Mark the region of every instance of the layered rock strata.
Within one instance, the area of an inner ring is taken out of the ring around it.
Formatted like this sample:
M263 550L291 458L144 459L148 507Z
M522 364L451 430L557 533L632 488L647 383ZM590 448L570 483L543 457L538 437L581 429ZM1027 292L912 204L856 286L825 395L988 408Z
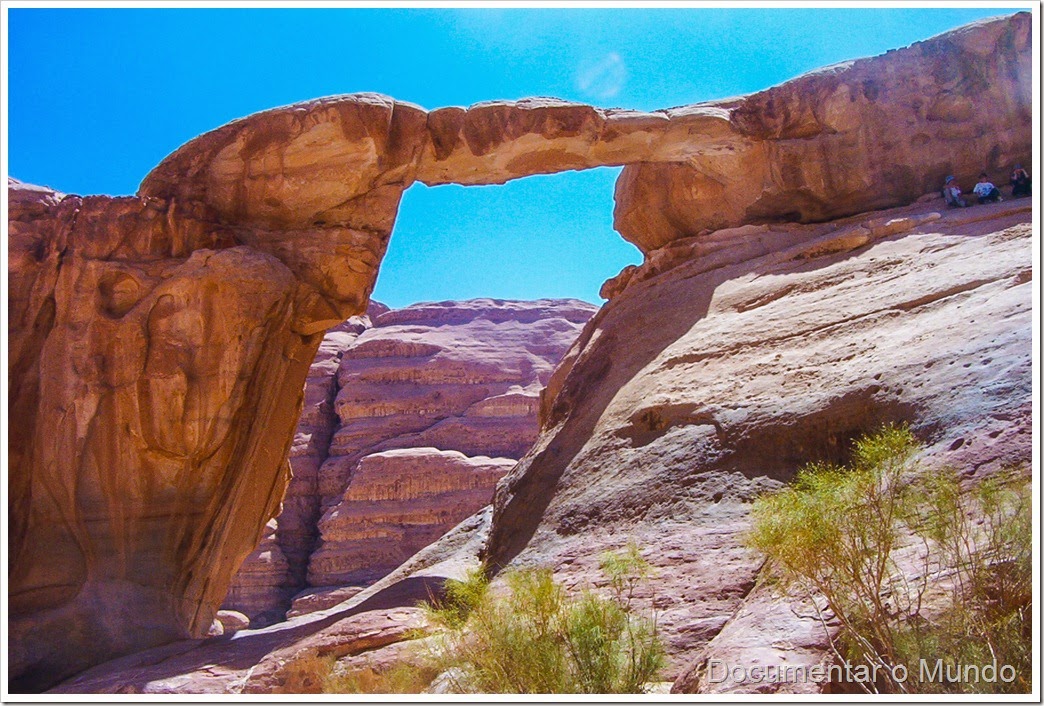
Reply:
M831 658L830 646L811 606L757 582L762 560L742 546L750 498L787 480L798 466L813 459L844 460L848 439L885 421L908 421L929 447L927 461L952 462L975 478L1011 463L1028 465L1032 454L1032 214L1026 200L945 212L940 200L823 226L792 225L718 233L716 252L695 241L655 256L656 268L641 269L590 324L548 386L560 390L556 398L545 397L542 431L532 451L502 483L494 510L476 514L385 578L340 603L264 630L241 630L232 641L181 642L102 665L62 685L58 692L239 693L285 688L293 660L315 654L333 655L352 668L406 659L416 633L405 633L415 601L478 562L480 555L509 566L551 565L558 580L577 587L604 586L597 555L636 543L654 571L635 596L639 608L654 611L671 660L662 678L677 679L674 690L723 693L818 691L820 684L799 681L717 682L707 678L711 658L742 667L822 664ZM864 240L851 234L876 231L881 235Z
M206 635L237 567L263 537L265 524L276 513L289 474L286 460L309 367L325 330L363 312L390 235L401 192L413 182L497 183L524 175L612 164L632 164L617 184L617 228L644 251L725 226L834 217L911 201L951 172L961 179L1017 161L1030 164L1032 58L1028 12L971 25L880 57L832 67L748 97L641 115L541 99L432 111L372 95L334 97L256 114L190 141L145 177L137 197L77 197L9 184L10 363L10 673L15 689L35 689L108 657L184 636ZM564 371L547 398L550 429L579 394ZM503 559L516 551L518 540L496 534L492 554ZM503 528L518 509L509 489L498 506ZM612 350L609 338L590 336L578 352ZM687 416L684 409L648 417L651 427ZM604 374L623 384L620 364L604 359ZM668 308L664 289L648 288ZM594 423L587 411L574 424Z
M287 486L278 517L267 522L261 542L242 564L231 585L223 605L227 608L244 612L257 626L283 619L291 596L305 586L308 560L317 540L317 523L321 513L317 491L319 469L328 455L330 439L338 424L333 401L337 392L336 375L343 352L360 333L370 326L373 318L388 311L388 307L372 301L365 315L353 317L326 333L309 370L305 386L303 408L289 453L292 477Z
M639 604L656 613L671 658L670 677L679 676L695 661L693 674L676 688L701 691L816 690L817 684L711 684L702 669L711 658L749 666L829 659L829 646L812 610L791 612L789 597L752 594L763 559L743 546L750 503L759 493L781 486L803 464L823 460L843 463L853 438L889 422L906 422L928 446L928 459L955 464L971 480L1009 465L1031 466L1032 215L1026 202L939 213L942 198L888 214L819 227L788 225L718 231L713 238L676 243L638 269L595 318L548 386L560 390L541 413L542 433L531 451L498 487L486 559L497 566L551 566L566 583L596 582L598 552L638 543L656 576L638 594Z
M489 501L496 481L524 454L536 437L539 394L562 356L597 309L579 300L508 301L480 299L467 301L418 304L392 311L372 306L368 317L358 317L326 334L305 389L305 407L289 457L294 472L279 517L272 521L261 544L242 566L224 605L244 612L259 626L283 619L295 594L313 588L370 584ZM310 591L297 610L326 605L316 591Z
M310 560L310 576L313 582L323 581L328 585L349 584L366 585L382 577L465 518L490 503L496 482L515 465L516 459L467 456L461 452L422 447L378 452L363 457L356 466L351 481L340 502L325 515L319 525L323 543Z

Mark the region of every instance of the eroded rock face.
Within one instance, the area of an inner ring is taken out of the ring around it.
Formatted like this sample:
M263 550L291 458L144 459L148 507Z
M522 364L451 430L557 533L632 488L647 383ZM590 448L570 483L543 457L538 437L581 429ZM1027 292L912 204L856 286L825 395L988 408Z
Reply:
M205 640L183 640L119 658L90 669L58 686L51 693L101 693L144 694L313 693L319 690L314 666L297 670L296 663L314 658L338 658L342 664L358 668L390 663L406 656L403 648L411 651L429 626L417 602L439 595L447 578L460 579L477 565L477 553L488 530L490 513L488 508L467 520L384 579L350 597L341 604L314 611L261 630L242 629L230 638L225 635Z
M863 211L911 202L926 192L940 190L946 175L956 175L962 184L973 184L979 172L988 171L996 183L1006 183L1011 166L1030 153L1031 93L1031 49L1029 16L1018 15L1009 20L980 22L878 57L833 65L744 98L667 111L671 117L694 110L722 109L727 117L727 147L667 163L640 163L625 168L616 185L615 226L623 236L647 252L673 240L746 223L786 221L822 221Z
M359 461L341 501L325 515L319 525L323 545L312 555L309 566L312 579L330 584L368 584L382 577L462 520L490 502L496 482L515 465L516 459L467 456L461 452L423 447L391 450L367 455Z
M275 256L236 244L234 236L182 214L175 205L162 206L135 198L67 197L10 184L11 357L10 516L10 666L15 689L43 686L107 657L174 639L207 633L235 568L258 542L265 522L275 514L288 477L286 451L300 405L304 378L321 336L301 332L315 290L303 283Z
M259 626L283 619L291 597L305 586L308 561L318 536L317 523L321 514L318 491L318 470L327 457L331 437L338 424L333 402L337 391L336 375L343 352L359 334L371 325L372 318L389 310L382 303L371 302L365 315L354 317L327 332L310 367L304 390L304 404L289 454L292 476L285 493L278 518L269 520L260 544L244 561L230 587L223 606L244 612Z
M952 172L961 178L1030 158L1030 15L1022 13L969 26L881 57L833 67L749 97L641 115L538 100L430 112L374 94L336 97L268 111L234 122L188 143L147 175L136 198L66 196L17 184L9 185L10 363L10 667L14 689L37 689L107 657L185 636L206 634L237 566L262 538L288 481L287 456L306 378L323 331L365 310L403 190L413 182L496 183L519 176L610 164L629 164L617 185L617 228L646 253L711 229L757 222L813 221L911 201ZM645 432L700 433L707 460L748 437L799 439L805 431L770 431L778 418L759 408L711 416L734 435L715 442L718 427L688 407L628 405L637 388L623 386L683 334L669 318L678 291L640 278L610 288L619 293L548 388L545 442L534 455L553 478L570 464L612 397L620 413L637 414L615 443L674 455ZM525 537L505 538L526 493L535 493L533 516L541 516L540 493L511 485L502 499L493 556L514 555ZM618 509L595 486L555 496L556 507L574 507L573 526ZM748 254L709 278L761 266L747 264L789 245L786 228L742 240ZM905 388L896 398L949 421L975 405L956 392L949 408ZM618 353L612 331L640 328L626 313L639 307L637 293L660 307ZM667 456L658 456L632 476L650 479L649 496L633 508L661 507L656 483ZM843 393L828 418L844 421L880 393ZM705 276L691 293L694 312L711 311L716 289ZM785 445L766 460L768 478L800 455ZM982 399L1018 398L1006 372ZM716 528L742 522L742 510L723 503ZM794 398L806 373L796 367L781 389ZM798 413L814 416L813 395L801 398ZM749 573L737 568L732 585L738 596ZM736 487L761 488L760 474ZM712 350L674 367L696 366ZM729 590L721 592L721 606L735 605ZM566 416L581 396L589 406ZM551 432L568 417L569 433ZM698 408L721 403L701 395Z
M646 254L674 240L749 223L789 221L815 222L911 202L953 174L970 184L984 168L999 182L1015 162L1031 162L1032 60L1029 13L1008 17L981 21L881 56L833 65L752 95L651 112L605 109L549 98L497 101L430 111L374 94L331 97L259 113L194 139L164 161L144 180L139 194L192 204L219 221L250 227L254 241L275 247L270 231L294 231L293 242L282 234L278 241L292 269L323 280L346 296L367 286L366 275L380 261L403 191L415 180L428 184L494 184L529 175L626 164L616 187L615 228ZM324 241L324 266L311 257L295 266L293 252L308 247L316 230L337 235ZM358 273L358 277L332 278L330 268Z
M674 245L639 268L594 319L548 386L560 390L542 414L542 431L533 449L498 486L487 558L496 565L550 565L567 584L595 581L598 552L635 541L657 571L639 599L648 610L655 608L672 661L669 676L679 676L692 661L720 657L750 665L781 652L766 648L793 639L815 662L828 645L814 623L805 626L779 601L757 594L748 609L738 612L755 583L762 559L742 546L749 504L757 494L785 483L802 464L817 460L843 461L851 439L886 422L908 422L928 446L929 459L951 461L977 478L1008 464L1031 463L1031 212L1026 201L938 213L928 203L823 226L789 225L728 231ZM698 677L680 683L678 688L706 690ZM750 691L769 687L749 683L723 690Z
M534 449L501 484L491 531L489 510L476 514L376 584L324 608L260 631L242 630L234 638L179 643L100 665L62 685L57 692L234 693L287 688L290 661L301 655L333 654L352 667L404 659L415 602L486 557L510 565L549 565L567 585L599 585L598 553L636 543L656 572L636 596L639 606L654 609L672 660L664 677L678 677L674 690L718 693L809 692L810 683L711 683L705 671L710 658L749 668L757 664L817 665L829 658L829 644L811 609L792 597L777 595L770 584L755 587L761 560L742 546L750 499L766 488L776 487L806 460L844 457L847 439L885 420L908 420L929 445L929 458L951 461L981 477L1007 462L1028 463L1031 456L1032 215L1027 201L938 213L931 202L823 226L790 225L722 233L713 252L703 238L672 249L654 258L658 272L641 268L593 321L548 385L560 392L543 406L544 427ZM881 233L859 243L852 232Z
M305 406L289 456L293 472L279 517L271 521L263 541L243 564L223 605L246 613L256 626L284 619L294 595L310 588L370 584L491 500L494 483L523 455L536 436L539 395L552 370L596 308L576 300L505 301L476 300L415 305L389 312L386 306L371 304L367 317L356 317L328 333L311 368L305 391ZM311 592L301 600L298 611L332 606L340 601Z
M308 565L308 583L312 586L335 586L371 582L491 500L494 483L527 450L536 436L539 396L554 368L596 308L574 299L519 302L483 299L415 305L381 315L341 356L335 407L340 422L321 470L318 491L324 514L319 524L320 542Z

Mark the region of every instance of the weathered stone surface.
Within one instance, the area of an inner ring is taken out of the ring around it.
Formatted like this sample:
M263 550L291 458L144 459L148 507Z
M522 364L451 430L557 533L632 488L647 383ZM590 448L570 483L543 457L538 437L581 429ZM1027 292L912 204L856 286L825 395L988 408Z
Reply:
M693 110L722 109L729 127L722 126L724 148L665 163L646 161L626 167L617 182L615 224L618 231L646 253L675 239L746 223L786 221L822 221L873 209L909 203L926 192L939 190L950 173L970 184L985 169L999 184L1015 162L1028 162L1031 151L1031 25L1029 15L1021 13L1010 18L982 21L877 57L852 61L821 69L748 97L691 106L666 113L672 122Z
M930 203L831 225L773 227L732 239L731 246L702 257L657 257L666 268L623 289L599 314L548 385L560 392L543 406L543 430L534 450L503 483L490 536L490 509L473 516L380 581L340 604L265 629L240 631L235 638L176 643L99 666L63 684L58 692L221 693L286 687L286 664L312 644L352 645L378 630L381 640L414 638L387 621L449 577L458 578L483 555L498 563L553 566L558 579L572 586L599 584L598 553L636 542L655 570L651 581L636 594L640 606L654 608L672 660L666 676L680 677L673 690L803 692L803 685L791 683L710 686L702 677L710 658L748 667L777 660L796 665L818 665L826 654L822 631L796 601L755 585L762 559L741 546L750 499L764 488L776 487L808 459L843 458L847 439L885 420L905 419L929 442L929 458L951 460L981 476L1008 462L1028 463L1031 453L1031 215L1028 205L1008 202L931 217ZM923 224L843 251L821 247L853 227L870 225L882 218ZM370 659L361 652L345 664L362 664Z
M516 464L516 459L467 456L461 452L422 447L386 451L367 455L358 462L342 500L323 516L319 526L323 544L311 557L309 568L313 580L339 584L368 584L387 574L419 550L480 508L491 503L495 483Z
M820 221L910 202L941 185L948 173L970 181L983 169L1005 174L1014 162L1031 162L1032 60L1029 13L1007 17L985 20L877 57L840 63L751 95L646 113L594 107L550 98L496 101L430 111L375 94L336 96L266 111L234 122L191 141L161 163L142 183L140 195L193 204L221 222L249 225L251 244L279 248L297 275L335 289L343 299L364 288L383 253L402 192L415 180L428 184L491 184L531 175L611 165L627 165L616 186L616 229L646 253L673 240L751 222ZM296 250L321 248L330 265L295 261ZM352 271L353 277L331 277L332 269ZM312 245L316 231L325 235Z
M247 616L237 611L231 610L218 610L216 616L216 620L220 622L223 629L221 634L228 635L250 627L250 621Z
M346 601L363 590L363 586L344 586L340 587L323 587L306 589L297 594L293 598L291 607L286 614L287 619L333 607Z
M742 605L752 613L743 625L763 624L770 643L774 621L781 635L802 633L811 655L817 640L784 611L772 617L765 611L777 601L744 602L759 571L761 559L742 547L749 502L756 494L786 481L801 464L820 459L843 461L849 440L887 421L908 421L928 445L928 458L955 462L978 478L1008 463L1031 462L1031 214L1028 202L1007 202L938 214L932 202L820 226L786 224L692 239L650 256L591 323L548 385L559 392L543 409L541 434L531 451L499 485L487 558L497 565L550 565L564 582L582 584L597 579L597 553L635 541L658 572L639 597L645 607L656 610L671 659L670 677L681 675L692 660L751 654L747 628L723 630ZM867 239L848 240L857 228Z
M280 624L275 631L240 630L232 636L218 634L205 641L182 641L118 659L90 670L52 691L57 694L84 693L159 694L255 694L320 693L321 685L315 658L340 658L367 654L380 647L409 639L427 626L423 611L416 606L403 606L365 611L344 610L344 616L323 616L308 624Z
M232 122L191 141L168 157L143 180L139 193L143 196L174 199L208 207L221 221L276 230L302 231L334 225L362 231L378 230L385 239L390 232L402 190L412 182L416 159L426 140L426 113L422 108L375 94L329 97L266 111Z
M378 654L399 642L412 641L428 627L417 602L440 595L446 578L459 579L477 564L477 554L489 528L490 513L488 508L447 533L438 543L421 551L396 571L341 604L259 630L245 629L230 637L226 635L204 640L185 640L139 652L91 668L51 690L54 694L99 693L151 694L292 693L315 692L317 685L314 679L306 679L295 663L315 657L333 656L349 666L357 662L366 663L389 656Z
M736 611L672 686L673 693L749 694L754 693L820 694L829 685L828 667L834 662L828 631L836 633L837 625L828 612L820 619L821 611L809 600L787 595L767 582L758 586L745 598Z
M354 317L326 333L310 368L304 391L304 405L289 453L292 477L287 486L278 518L270 521L260 544L243 563L235 577L223 604L227 608L244 611L258 627L283 619L293 596L305 587L308 561L318 537L317 523L321 515L318 488L318 470L327 457L330 440L338 422L333 405L337 389L336 374L343 352L359 334L371 325L371 319L388 311L388 307L372 301L365 315Z
M595 307L570 299L527 302L477 300L420 304L393 311L372 303L366 317L356 317L327 333L308 375L303 412L289 457L294 474L284 496L282 512L237 574L224 605L247 613L257 627L284 619L295 595L313 587L372 582L490 500L496 479L527 450L537 433L538 392ZM369 472L360 473L361 459L369 458L368 469L397 473L413 494L381 500L382 518L369 509L365 519L356 516ZM334 402L360 394L390 404L407 391L405 414L387 417L368 409L346 419L340 430ZM292 613L299 614L331 606L349 597L341 592L328 596L309 592ZM412 396L429 394L438 400L422 414L407 405ZM435 447L421 454L387 455L389 450L429 445ZM313 551L312 577L322 583L310 583L306 574ZM326 463L335 430L334 457ZM344 438L355 444L346 458ZM346 489L349 477L364 485ZM335 374L342 367L343 390ZM362 523L353 529L350 517Z
M528 98L518 101L494 101L476 104L468 108L452 107L435 110L428 114L429 142L419 161L416 179L430 185L450 183L473 184L501 183L523 176L638 162L666 162L683 161L697 154L732 149L728 112L717 107L697 108L686 111L657 111L652 113L615 109L606 110L552 98Z
M304 378L320 337L302 333L315 293L274 256L239 244L228 232L196 220L172 204L161 205L137 198L65 197L12 184L10 192L11 354L10 501L10 664L13 689L35 689L107 657L174 639L207 633L235 568L258 543L264 523L275 513L289 474L284 456L298 412Z
M665 267L686 249L654 257L661 245L752 222L813 221L913 201L950 172L962 177L1031 160L1029 13L979 23L877 58L832 67L749 97L647 114L622 113L536 101L440 114L374 95L338 97L272 110L230 124L186 144L145 178L137 198L76 197L9 183L10 663L13 689L35 689L112 655L207 631L237 566L262 537L288 481L286 458L307 372L324 330L364 311L403 191L414 179L475 183L601 164L629 164L617 185L617 228L650 256L646 266ZM765 312L806 299L800 287L781 295L757 258L799 258L786 277L822 272L816 261L862 262L842 250L866 236L854 231L823 250L806 231L774 228L696 260L722 266L691 281L664 286L664 273L610 287L615 296L554 378L544 399L546 437L521 472L529 491L510 483L500 505L493 555L512 556L526 541L526 531L504 535L524 519L515 497L535 496L529 515L539 517L551 490L536 488L577 459L617 445L646 448L649 464L622 472L626 454L602 467L648 489L647 497L621 510L625 489L600 501L600 485L564 487L544 527L561 523L562 542L597 517L653 518L664 505L656 480L683 455L732 465L746 438L775 439L779 447L734 495L743 498L811 452L829 451L851 423L911 411L928 435L965 429L954 450L975 462L1021 454L1025 416L1020 362L979 383L979 367L955 368L937 356L982 356L987 373L1012 358L1005 328L996 353L972 331L957 342L922 350L908 340L896 372L880 363L882 379L933 363L924 388L841 381L842 367L813 372L779 352L789 377L775 380L742 354L759 349L747 338L735 352L737 374L710 384L679 406L634 375L661 354L696 377L716 351L680 341L685 323L714 340L719 331L694 318L724 305L726 274L765 272L747 285L767 296L736 307L737 328L720 332L722 343L787 329L790 315L770 328L746 327L742 309ZM906 301L910 311L951 307L998 282L1004 256L972 258L989 274L935 301L929 272L927 293ZM796 404L793 423L753 403L732 408L716 395L753 396L770 380ZM612 414L634 414L615 441L589 437L612 400ZM848 332L850 321L829 319L841 306L832 301L801 315L834 331ZM859 305L891 297L898 284L859 270L853 275L877 283L874 297L851 295ZM1007 303L1007 289L967 316L1003 328L989 307ZM920 252L925 262L965 252L945 239ZM337 403L349 416L377 405L362 398ZM690 438L690 452L656 440L660 432ZM989 442L975 443L972 418L990 428ZM676 363L667 349L689 347L695 357ZM918 321L906 331L941 331L942 323ZM418 433L399 413L399 436ZM986 409L1006 397L1007 418ZM946 215L933 227L946 231L957 216ZM871 253L900 246L869 241ZM432 400L421 397L408 402L429 410ZM527 557L547 554L538 540ZM790 438L820 439L794 448ZM689 296L691 312L674 311ZM846 339L856 353L866 341ZM733 589L747 580L736 570ZM892 331L878 345L902 338Z
M576 300L542 300L527 302L480 299L467 301L417 304L382 315L342 353L335 404L340 424L331 441L328 460L322 465L318 490L324 515L320 524L321 540L308 566L309 586L336 586L354 582L370 583L490 500L494 481L529 448L536 435L539 396L553 369L596 308ZM376 478L397 479L402 504L386 494L374 497ZM396 450L426 448L424 452L402 453ZM357 514L366 506L366 520Z
M283 618L279 608L286 604L295 591L295 585L291 582L292 572L285 553L277 538L280 523L274 518L266 524L260 543L243 562L234 577L222 605L225 609L243 612L257 628Z

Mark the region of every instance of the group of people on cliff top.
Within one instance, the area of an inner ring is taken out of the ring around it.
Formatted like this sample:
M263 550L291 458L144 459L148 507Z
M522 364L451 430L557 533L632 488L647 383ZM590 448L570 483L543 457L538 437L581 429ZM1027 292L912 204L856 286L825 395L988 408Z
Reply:
M990 181L987 172L981 172L978 181L972 190L979 204L1003 201L1003 197L999 189ZM1010 183L1012 187L1012 197L1031 196L1031 180L1028 174L1021 164L1016 164L1010 178ZM952 207L965 207L970 205L962 196L962 191L954 176L948 176L943 187L943 195L948 205Z

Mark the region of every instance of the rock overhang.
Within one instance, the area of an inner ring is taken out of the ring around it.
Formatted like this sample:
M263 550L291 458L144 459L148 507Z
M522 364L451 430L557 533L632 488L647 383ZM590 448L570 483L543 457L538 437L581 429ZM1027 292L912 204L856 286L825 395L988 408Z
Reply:
M545 96L430 109L372 92L332 96L268 110L232 122L192 140L161 162L142 182L139 196L198 204L217 221L273 230L346 229L371 242L368 261L383 255L403 191L417 180L429 186L497 184L526 176L607 166L625 167L616 186L615 227L644 253L677 239L720 228L780 220L817 221L908 202L935 188L946 173L971 178L983 168L1005 169L1012 160L1028 161L1030 153L1032 55L1028 12L975 23L885 54L834 64L749 95L648 112L593 106ZM356 261L354 269L371 273L374 263Z

